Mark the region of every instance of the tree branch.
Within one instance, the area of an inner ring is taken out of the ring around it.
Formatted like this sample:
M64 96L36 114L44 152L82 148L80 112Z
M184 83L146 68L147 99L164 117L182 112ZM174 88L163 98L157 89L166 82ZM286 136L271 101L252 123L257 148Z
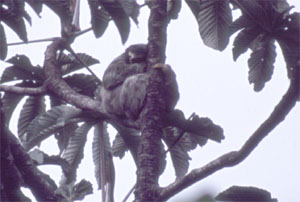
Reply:
M54 41L55 39L55 37L51 38L49 38L43 39L33 40L25 42L21 42L9 43L6 45L9 46L20 45L32 43L46 42L50 41Z
M15 164L22 176L24 180L24 182L30 189L37 200L42 201L56 201L58 200L56 194L53 192L57 189L55 182L47 175L43 173L38 169L36 167L33 161L22 146L19 143L17 139L13 134L9 134L8 139L9 137L9 144L12 149L11 148L12 155L14 159Z
M59 69L59 65L57 65L56 56L57 51L61 49L65 48L65 42L62 38L58 38L49 45L45 53L44 71L47 79L45 82L46 88L67 102L79 108L84 109L95 111L99 112L101 114L105 117L106 116L104 112L101 107L101 103L100 102L89 97L78 93L74 90L62 79L61 70Z
M6 130L4 116L4 110L2 105L1 94L0 95L0 141L1 145L0 149L1 159L0 179L1 201L29 201L29 199L23 195L23 194L20 189L23 181L22 177L14 162L14 161L13 157L11 153L11 149L12 149L9 143L8 136Z
M137 173L137 184L135 193L136 201L157 201L158 193L158 189L159 167L161 159L161 139L163 126L162 121L162 116L165 111L165 106L164 91L162 87L163 83L163 72L159 69L151 67L156 64L165 62L166 33L167 25L166 21L167 11L167 0L151 0L151 12L148 25L149 27L148 60L148 73L150 74L149 85L147 89L147 93L145 106L140 115L141 119L141 141L139 145L137 158L138 160L137 164L138 168Z
M46 90L45 86L43 86L35 88L24 87L14 86L4 85L0 84L0 91L3 91L13 93L24 95L42 95L46 94Z
M243 161L258 145L278 124L284 120L287 115L295 105L299 96L299 76L291 80L290 86L288 90L274 110L269 117L250 137L244 144L240 150L236 151L229 152L212 161L206 165L200 168L192 170L189 174L166 187L161 189L158 201L164 201L168 199L181 191L191 185L222 169L226 167L231 167L236 165Z

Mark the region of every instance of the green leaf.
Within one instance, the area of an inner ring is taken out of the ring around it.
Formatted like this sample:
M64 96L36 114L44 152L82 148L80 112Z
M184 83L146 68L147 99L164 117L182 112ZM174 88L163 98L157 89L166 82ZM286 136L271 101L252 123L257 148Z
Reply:
M237 31L246 27L250 28L251 27L255 26L255 24L246 17L243 15L242 15L234 21L229 27L229 34L231 35L233 34Z
M245 28L237 35L233 43L233 49L232 47L233 57L234 61L236 61L239 56L247 51L250 47L254 40L258 37L261 32L261 30L257 28Z
M70 126L67 124L75 123L80 121L84 121L82 119L78 118L81 112L81 110L77 108L65 105L61 105L53 108L37 117L32 121L28 127L27 132L28 133L24 136L23 143L24 147L28 150L37 145L42 141L47 138L51 135L58 132L64 128Z
M27 128L28 126L32 121L35 117L45 112L46 107L45 103L45 99L44 96L29 96L26 101L21 110L18 122L18 135L20 139L23 139L24 134L27 132Z
M102 122L99 122L95 127L94 137L93 142L93 159L95 167L95 176L98 184L98 188L103 190L102 191L102 197L103 201L113 201L113 195L115 180L115 173L114 166L112 158L112 154L109 136L106 125ZM106 195L109 197L105 200ZM107 187L107 191L106 189L105 187Z
M198 18L198 14L200 11L200 0L185 0L185 1L191 10L196 19Z
M127 15L137 24L138 24L138 20L139 12L140 8L136 1L137 0L124 0L120 1L120 3L124 10Z
M175 145L174 144L179 136L180 136L182 131L174 127L168 127L164 129L165 132L163 138L167 145L169 149L171 157L172 162L175 170L175 174L177 178L184 176L187 173L189 165L189 160L192 160L191 159L188 154L188 150L193 147L191 142L188 143L184 141L188 139L187 135L185 138L183 135Z
M126 13L121 4L119 1L101 0L99 0L100 5L107 11L112 18L120 34L123 45L127 40L129 35L130 27L130 22L129 17Z
M28 81L28 80L35 81L41 83L44 81L44 77L42 68L38 67L32 65L28 57L24 55L17 55L7 60L6 62L13 64L13 66L7 67L4 71L1 78L0 83L19 80Z
M90 182L83 179L84 180L82 180L78 183L74 185L73 190L73 198L72 196L73 201L78 200L82 201L85 197L86 196L93 193L93 191L92 184Z
M100 7L100 3L98 1L90 0L88 2L90 7L91 15L91 22L93 31L96 38L97 38L101 37L104 33L107 27L110 20L110 17L106 10Z
M112 152L113 156L118 157L121 159L125 156L125 152L128 151L128 147L127 147L125 142L123 138L121 137L119 133L118 133L115 138L112 145Z
M129 149L130 152L136 164L137 162L137 155L138 149L136 145L139 145L141 136L140 135L138 131L132 129L126 128L121 128L123 129L118 129L118 134L113 142L112 149L112 151L113 155L118 157L122 158L122 153Z
M239 202L243 201L262 202L277 202L277 199L273 199L271 196L270 192L267 191L259 188L253 187L252 187L232 186L218 195L216 198L216 200L221 201L228 201Z
M42 1L43 0L25 0L32 8L40 18L40 14L42 10L42 4L43 6Z
M65 75L70 73L81 69L85 67L75 58L70 54L68 55L63 54L58 60L58 64L62 66L61 68L62 70L62 74ZM99 60L96 59L84 53L77 53L76 55L88 66L99 63Z
M229 26L232 21L232 16L231 11L228 0L218 1L220 0L204 0L200 2L199 12L197 20L199 27L199 31L204 44L212 48L220 51L224 50L229 42Z
M5 114L6 125L8 126L9 123L12 115L15 109L24 96L24 95L15 94L13 93L5 92L5 93L2 99L4 112ZM37 84L30 82L23 82L18 84L14 85L16 86L21 87L37 87Z
M69 86L70 86L78 92L78 93L83 94L88 96L93 97L95 91L98 85L98 81L95 77L91 75L81 74L74 74L72 75L64 78L64 79Z
M76 179L76 171L83 157L83 152L87 137L88 132L95 123L93 122L87 122L78 127L75 131L75 133L69 140L67 147L64 152L62 158L66 159L69 162L73 169L73 172L69 175L71 176L67 176L67 180L66 183L68 184Z
M57 142L60 152L61 155L65 150L68 144L70 137L74 135L75 134L75 130L78 128L78 124L76 123L70 123L66 125L69 127L64 127L56 134L55 135L56 140L57 138Z
M5 32L4 28L0 22L0 59L3 60L6 58L7 54L7 44Z
M13 93L5 92L5 93L2 99L4 112L5 116L6 127L7 126L8 128L10 120L13 113L15 109L24 96L24 95L15 94Z
M199 139L198 139L200 147L206 143L206 140L207 138L215 141L220 143L225 137L224 138L224 133L222 128L218 125L214 124L210 119L205 117L206 118L201 117L201 118L197 115L195 115L189 122L189 127L191 127L193 132L188 134L193 134L191 135L201 138ZM205 139L200 139L203 138Z
M264 38L260 40L262 41L258 41L256 45L257 46L253 52L252 53L248 61L249 71L249 81L250 83L254 83L254 91L258 91L262 90L266 82L270 80L273 73L275 59L276 57L276 53L275 49L274 40L273 40L269 38Z
M19 38L25 42L27 42L27 35L25 23L23 18L24 16L27 20L30 18L24 9L25 3L24 5L24 0L20 0L16 1L5 1L4 4L6 8L1 5L0 8L1 17L0 15L0 21L2 21L14 31L19 37Z

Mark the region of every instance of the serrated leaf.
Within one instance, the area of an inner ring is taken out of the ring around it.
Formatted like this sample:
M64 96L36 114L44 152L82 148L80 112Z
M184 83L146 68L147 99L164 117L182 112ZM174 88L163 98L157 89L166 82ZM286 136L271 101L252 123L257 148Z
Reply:
M253 187L252 187L233 186L220 193L216 198L216 200L221 201L231 201L238 202L243 201L262 202L275 202L278 200L272 198L270 192L267 191L259 188Z
M91 13L91 22L93 31L96 38L98 38L102 36L108 26L109 20L110 22L110 17L106 10L100 7L99 1L89 0L88 1Z
M4 112L5 116L6 127L7 126L8 128L10 120L13 113L15 109L24 96L24 95L15 94L13 93L5 92L5 93L2 99Z
M7 67L4 71L1 77L0 83L19 80L28 81L28 80L37 81L41 83L45 80L44 79L43 71L40 67L32 66L32 65L28 57L24 55L17 55L7 60L6 62L9 63L13 64L13 66Z
M233 22L232 23L229 27L229 34L231 35L235 33L237 31L246 27L252 27L251 21L247 20L249 19L243 15L242 15Z
M30 15L24 10L23 12L25 13L23 13L24 17L30 25L32 25L32 21Z
M83 179L84 180L82 180L78 183L74 185L73 190L73 195L72 199L73 201L78 200L82 201L85 197L86 196L93 193L93 191L92 184L90 182Z
M189 160L191 159L188 154L188 150L190 149L190 145L186 145L183 136L180 140L176 139L181 135L181 130L178 129L174 127L168 127L164 129L165 133L164 134L164 140L168 146L171 157L172 162L175 170L175 174L177 178L184 176L187 173L189 165Z
M233 49L232 47L233 57L234 61L236 61L238 57L242 54L246 52L252 43L258 36L261 32L261 30L257 28L252 29L250 28L245 28L237 35L233 43Z
M98 85L98 81L95 77L91 75L81 74L74 74L72 75L64 78L64 79L69 86L70 86L78 92L78 93L83 94L88 96L93 97L95 89L96 89Z
M204 0L200 2L198 17L197 19L199 27L199 31L204 44L214 49L221 51L225 49L229 41L229 26L232 21L232 16L231 11L228 0L218 1L220 0Z
M87 122L78 127L75 131L75 133L70 139L64 153L63 152L62 158L66 159L71 165L73 169L72 175L71 173L70 176L67 176L67 184L75 180L76 176L76 171L82 159L84 154L83 155L84 148L87 138L87 136L88 132L95 123L93 122Z
M23 135L27 132L27 128L28 126L36 116L45 112L46 105L45 104L45 100L44 96L29 96L23 106L21 110L20 115L18 121L18 135L20 139L23 139Z
M75 130L78 128L78 124L76 123L70 123L66 125L68 126L67 127L63 127L56 135L55 133L55 137L57 140L57 144L59 148L60 152L60 155L64 152L68 144L70 137L74 135L75 134Z
M219 126L213 123L209 118L205 118L201 117L201 118L197 115L195 115L190 122L189 128L191 126L193 133L189 133L191 134L205 139L209 139L213 140L217 142L220 142L225 138L224 135L223 129ZM201 142L203 141L203 144L207 143L203 140L202 139L199 143L200 143L200 147L202 143Z
M276 54L274 42L274 40L267 38L268 39L265 38L258 42L256 49L252 52L252 53L248 61L249 71L249 80L250 84L254 82L254 91L258 91L262 90L266 82L270 80L273 73L274 65Z
M99 122L95 127L94 137L93 142L93 158L95 166L95 176L98 184L98 188L102 190L102 201L113 201L113 195L115 179L115 175L114 166L112 158L109 136L106 125L102 122ZM105 197L107 196L108 198Z
M70 54L71 55L64 55L58 60L58 64L63 66L61 68L62 70L62 74L65 75L78 70L85 68L77 59ZM99 63L99 60L96 59L84 53L77 53L76 55L88 66ZM72 62L69 62L70 61Z
M120 1L120 3L124 10L127 15L130 16L135 23L138 24L138 19L140 6L137 4L136 0L124 0Z
M200 136L196 134L190 133L186 133L186 135L188 135L191 142L192 142L200 146L203 146L207 143L208 139ZM193 149L192 147L191 150Z
M4 28L0 22L0 60L4 60L6 58L7 54L7 44L5 32Z
M5 93L2 99L4 112L5 114L5 119L7 127L9 123L12 115L15 109L24 96L24 95L15 94L13 93L5 92ZM31 82L23 82L18 84L14 85L16 86L21 87L37 87L37 85Z
M99 0L100 5L107 11L112 18L120 34L123 45L127 40L129 35L130 27L130 22L129 17L126 13L121 4L119 1L101 0Z
M58 106L51 109L35 118L30 124L27 129L27 133L24 137L23 143L24 147L28 150L37 145L42 141L47 138L51 135L58 132L64 128L64 127L68 127L68 124L80 121L80 119L74 119L79 116L81 112L81 110L77 108L65 105L61 105L63 106Z
M42 10L42 4L43 6L42 1L43 0L25 0L32 8L40 18L40 14Z
M112 147L112 152L113 156L118 157L121 159L124 157L125 153L128 149L124 140L120 135L121 134L117 134L113 142Z
M4 2L4 3L7 8L0 6L0 11L1 15L0 17L0 21L2 21L14 31L19 37L19 38L25 42L27 42L27 35L25 23L23 17L25 17L28 19L28 16L26 17L26 13L24 9L25 3L24 5L24 0L21 0L17 1L8 1Z
M185 0L185 1L191 10L196 19L198 18L198 14L200 11L200 0Z
M137 155L138 149L137 145L139 145L141 136L140 135L138 131L132 129L126 128L124 128L120 130L118 128L118 133L123 140L125 144L125 147L128 148L135 162L136 164L137 162ZM113 145L113 148L113 149L117 149L115 148L114 147L117 145Z

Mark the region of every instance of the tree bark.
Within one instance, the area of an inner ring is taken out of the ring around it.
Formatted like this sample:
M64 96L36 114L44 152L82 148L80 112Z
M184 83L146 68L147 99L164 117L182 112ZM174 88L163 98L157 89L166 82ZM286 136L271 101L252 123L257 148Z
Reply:
M164 91L162 87L164 78L161 69L152 69L153 65L160 63L164 63L165 59L166 36L167 22L167 0L153 0L151 3L151 12L149 20L149 39L148 66L148 72L150 75L150 83L147 89L147 98L144 110L141 114L141 126L142 136L138 151L138 160L137 183L135 195L136 195L136 201L157 201L158 197L158 180L160 172L161 150L162 146L161 139L163 126L162 121L163 112L165 112L165 104Z

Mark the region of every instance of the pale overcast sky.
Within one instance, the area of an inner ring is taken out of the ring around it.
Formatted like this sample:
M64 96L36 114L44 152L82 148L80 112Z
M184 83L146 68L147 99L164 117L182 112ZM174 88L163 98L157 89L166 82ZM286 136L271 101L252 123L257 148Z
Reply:
M176 72L180 93L180 100L176 107L182 109L188 117L193 111L202 117L209 117L217 124L221 125L225 132L225 140L220 144L210 141L206 146L191 153L190 170L202 166L226 152L239 149L246 140L269 115L288 88L288 81L284 62L278 46L274 73L271 80L266 85L262 92L256 93L248 82L248 71L247 60L250 55L249 51L241 56L237 62L233 62L231 49L233 38L225 51L219 52L204 46L200 38L196 21L184 2L178 20L172 21L168 29L167 63L171 65ZM300 157L300 107L298 103L284 121L269 134L248 158L240 164L232 168L226 168L199 182L169 200L170 202L192 201L194 196L207 191L216 194L234 185L258 187L270 191L273 198L286 202L293 202L300 201ZM147 25L148 9L144 7L139 18L140 23L138 28L132 23L130 36L125 46L122 46L118 31L112 22L102 38L95 39L92 31L78 38L72 46L76 52L84 52L100 60L100 64L91 67L101 79L104 70L112 60L123 52L125 47L135 43L147 43ZM122 160L114 159L116 170L115 202L121 201L136 181L135 166L128 152ZM29 40L60 36L60 27L58 18L44 6L41 20L35 14L31 14L33 26L27 28ZM94 183L94 194L85 198L85 202L100 201L100 191L96 190L92 160L91 147L92 133L85 147L85 155L79 169L78 180L84 178ZM8 59L16 54L25 54L30 57L32 64L43 65L45 48L49 43L41 43L9 47ZM168 166L160 180L160 186L166 186L176 178L171 163L168 159ZM90 18L87 3L82 0L81 17L81 29L90 28ZM58 154L55 139L44 142L42 148L54 154ZM42 169L58 180L61 175L61 169L54 166L49 167L43 166ZM13 32L6 28L8 42L20 41ZM300 0L289 0L290 5L295 5L297 12L300 8ZM12 125L14 132L16 127ZM1 67L6 64L0 63Z

